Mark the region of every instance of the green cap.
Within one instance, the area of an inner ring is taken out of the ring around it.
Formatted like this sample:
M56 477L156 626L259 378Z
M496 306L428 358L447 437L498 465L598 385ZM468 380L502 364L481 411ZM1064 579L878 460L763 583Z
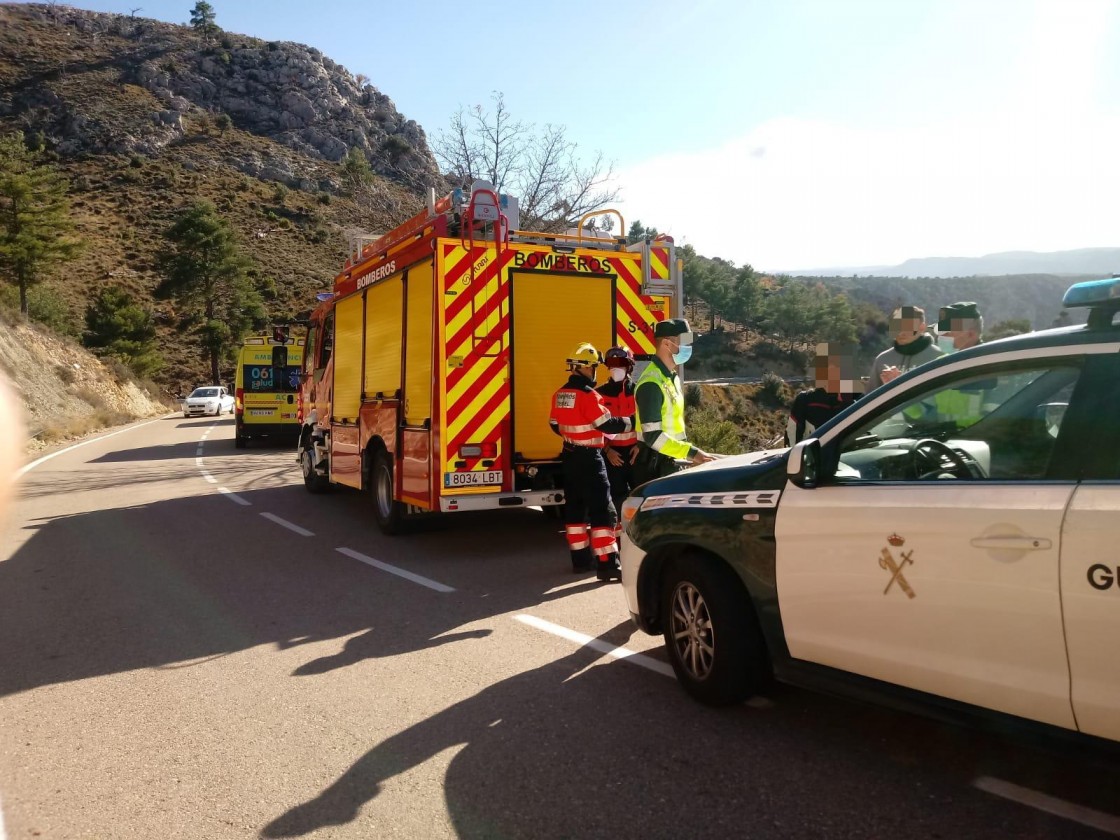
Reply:
M957 302L941 308L939 311L937 328L939 332L945 332L953 330L952 321L967 320L978 320L981 316L975 302Z
M666 338L671 338L691 332L688 323L685 319L667 319L656 324L653 336L655 339Z

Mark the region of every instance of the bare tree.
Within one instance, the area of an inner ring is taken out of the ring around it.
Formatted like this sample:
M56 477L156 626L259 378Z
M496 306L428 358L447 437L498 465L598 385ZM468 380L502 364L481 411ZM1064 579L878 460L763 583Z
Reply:
M614 170L599 151L588 163L581 162L577 143L568 140L564 126L548 124L542 128L514 119L506 108L503 95L496 91L492 97L494 107L492 112L478 104L466 111L462 108L452 117L449 130L439 132L433 144L434 154L445 169L448 179L457 186L468 187L477 179L488 180L498 191L515 195L519 201L522 227L549 232L561 230L573 224L585 213L602 208L618 199L619 189L610 185Z

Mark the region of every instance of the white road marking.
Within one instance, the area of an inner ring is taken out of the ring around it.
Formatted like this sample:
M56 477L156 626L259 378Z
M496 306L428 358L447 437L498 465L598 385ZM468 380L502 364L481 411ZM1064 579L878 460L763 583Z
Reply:
M224 487L219 487L218 489L220 493L224 495L229 499L242 506L251 506L251 503L232 491Z
M0 840L6 840L6 834L4 826L2 807L2 803L0 803Z
M345 547L338 547L336 551L373 567L401 577L410 581L442 593L448 593L456 591L454 588L395 566L387 564Z
M973 786L980 790L1018 803L1098 830L1116 836L1120 836L1120 817L1085 807L993 777L983 776L973 781Z
M314 536L314 533L290 522L280 517L268 512L263 512L259 514L269 520L302 536L309 537Z
M201 470L201 475L207 482L212 483L216 483L216 480L210 473L205 470Z
M30 463L25 465L15 472L17 478L39 465L58 456L77 448L144 426L167 419L167 416L163 417L141 423L104 435L75 444L44 456Z
M527 614L517 614L514 619L524 624L560 637L614 658L628 661L663 675L673 677L674 673L670 665L645 655L622 647L614 646L595 638Z
M201 469L204 465L204 459L200 456L196 456L195 461L197 467Z

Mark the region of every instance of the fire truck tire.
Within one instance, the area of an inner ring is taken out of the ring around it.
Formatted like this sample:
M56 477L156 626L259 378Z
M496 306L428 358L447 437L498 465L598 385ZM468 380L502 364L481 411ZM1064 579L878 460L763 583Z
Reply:
M394 486L392 457L383 449L379 449L374 456L370 475L375 519L380 530L387 535L395 535L404 532L406 519L405 506L393 498Z
M330 489L329 478L315 470L314 465L313 447L309 439L301 447L299 460L306 490L314 494L325 493Z

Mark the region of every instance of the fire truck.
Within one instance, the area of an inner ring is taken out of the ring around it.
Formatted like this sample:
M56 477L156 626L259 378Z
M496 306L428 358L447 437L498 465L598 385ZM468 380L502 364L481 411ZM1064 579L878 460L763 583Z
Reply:
M382 532L397 534L414 520L437 513L531 506L549 508L563 503L560 463L561 440L547 425L552 393L566 380L565 357L580 341L589 341L602 351L613 345L627 347L641 360L653 352L652 329L659 320L682 316L681 268L671 238L663 236L628 244L625 238L603 232L599 217L617 218L620 232L626 227L615 209L585 214L567 234L520 231L517 200L477 181L470 190L459 189L439 199L430 191L425 209L381 237L356 239L332 289L310 313L299 395L299 462L307 490L320 493L338 484L371 494L373 516Z

